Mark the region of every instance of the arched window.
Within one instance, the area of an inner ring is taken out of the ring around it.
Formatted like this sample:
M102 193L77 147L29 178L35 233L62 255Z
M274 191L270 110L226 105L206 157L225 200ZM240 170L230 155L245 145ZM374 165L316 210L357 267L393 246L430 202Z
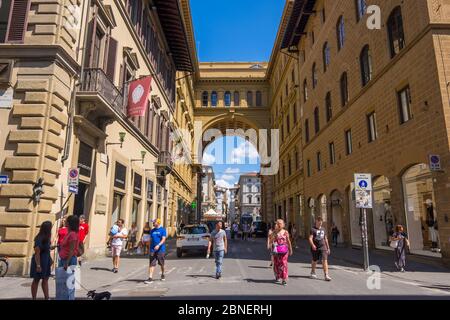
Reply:
M303 91L304 101L305 103L308 99L308 90L307 81L305 78L303 85Z
M318 107L316 107L314 111L314 119L315 133L317 134L320 130L320 112Z
M330 50L328 43L329 42L326 42L323 47L323 60L324 72L326 72L329 64L330 64L331 59Z
M326 115L327 122L329 122L332 118L332 105L331 94L332 93L328 92L325 99L325 103Z
M403 23L402 15L400 6L397 6L392 12L389 17L387 24L389 39L390 50L391 54L391 58L395 57L405 46Z
M356 9L357 21L359 22L366 13L367 7L366 0L355 0L356 6L355 4Z
M231 105L231 92L227 91L226 91L224 95L224 103L226 107L230 107Z
M202 94L202 107L208 107L209 97L209 95L207 91L204 91Z
M256 94L256 107L261 107L262 105L262 95L261 91L257 91Z
M248 107L253 107L253 93L252 91L248 91L247 94L247 103Z
M362 50L360 55L361 75L362 81L362 85L365 86L371 81L372 77L372 64L370 52L370 48L367 44Z
M211 106L213 107L217 107L218 100L218 96L216 91L213 91L211 94Z
M250 194L248 197L247 195L248 203L248 204L252 204L252 197Z
M345 26L344 17L342 16L340 16L337 23L336 30L337 34L337 38L338 50L342 49L344 47L345 41Z
M236 107L240 106L240 95L238 91L235 91L234 94L234 106Z
M341 77L340 79L340 83L341 101L341 106L343 107L347 104L349 100L348 85L347 73L345 72L344 72Z
M318 83L317 72L316 63L314 63L312 67L312 75L313 89L315 89Z

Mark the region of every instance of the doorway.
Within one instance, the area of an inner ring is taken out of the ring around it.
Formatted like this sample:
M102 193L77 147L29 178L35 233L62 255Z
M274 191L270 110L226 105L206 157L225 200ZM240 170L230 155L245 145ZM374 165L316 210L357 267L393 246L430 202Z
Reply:
M78 193L75 195L74 208L73 214L79 217L82 215L85 215L87 220L86 212L85 209L86 209L86 205L89 186L88 184L82 183L80 181L78 188Z

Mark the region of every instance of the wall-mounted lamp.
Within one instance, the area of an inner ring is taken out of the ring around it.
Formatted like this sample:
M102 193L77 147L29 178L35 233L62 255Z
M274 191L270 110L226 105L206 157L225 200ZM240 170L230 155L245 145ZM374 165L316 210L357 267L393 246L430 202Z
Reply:
M132 159L131 162L143 161L142 162L143 165L145 159L146 153L146 151L142 150L141 153L141 159Z
M43 188L44 184L44 180L43 178L39 178L37 182L34 184L33 189L33 195L32 197L34 202L37 204L40 202L42 194L44 194Z
M117 143L106 143L107 147L109 145L120 145L120 148L124 147L123 146L123 144L125 140L126 133L124 132L119 132L119 142Z

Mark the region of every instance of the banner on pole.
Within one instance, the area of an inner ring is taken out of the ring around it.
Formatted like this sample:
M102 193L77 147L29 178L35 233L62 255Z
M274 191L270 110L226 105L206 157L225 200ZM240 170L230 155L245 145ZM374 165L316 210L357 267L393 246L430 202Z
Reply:
M128 92L128 96L127 117L133 117L137 116L141 117L145 116L145 114L147 107L148 99L151 89L152 76L148 76L131 82L129 88Z

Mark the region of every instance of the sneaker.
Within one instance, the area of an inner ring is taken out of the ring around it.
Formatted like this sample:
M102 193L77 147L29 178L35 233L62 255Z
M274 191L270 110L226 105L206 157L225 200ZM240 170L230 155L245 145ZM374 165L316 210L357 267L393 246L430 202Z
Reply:
M118 268L114 269L113 273L114 271L114 273L118 273L118 269L116 269Z
M406 272L404 268L401 268L400 272L405 273Z
M216 279L220 279L220 274L218 273L216 273Z
M315 273L311 273L310 278L313 279L317 279L317 275Z
M161 276L161 281L165 281L166 279L165 280L165 276L163 273Z
M284 280L283 279L282 284L283 286L287 286L287 282Z
M115 273L115 270L117 269L113 268L112 268L111 272Z
M325 281L329 282L330 281L333 279L328 275L325 275Z
M282 280L280 279L276 279L276 283L278 284L282 284Z
M397 262L394 263L396 268L398 269L396 270L400 270L399 266Z
M153 279L149 277L146 281L144 281L145 284L149 284L153 283Z

